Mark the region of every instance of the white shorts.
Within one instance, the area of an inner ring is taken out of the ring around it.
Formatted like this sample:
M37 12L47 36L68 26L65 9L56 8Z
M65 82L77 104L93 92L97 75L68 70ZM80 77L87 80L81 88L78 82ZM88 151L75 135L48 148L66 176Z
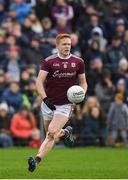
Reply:
M41 104L41 110L43 117L44 120L52 120L53 116L53 115L58 114L60 114L67 117L67 118L71 118L70 117L73 111L74 107L75 106L71 104L59 105L55 105L56 109L56 110L53 111L49 108L47 106L43 101Z

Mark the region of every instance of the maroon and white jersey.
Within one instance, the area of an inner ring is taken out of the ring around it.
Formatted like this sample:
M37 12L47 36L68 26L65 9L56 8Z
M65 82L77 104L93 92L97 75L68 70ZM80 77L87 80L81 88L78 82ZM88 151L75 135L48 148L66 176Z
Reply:
M74 85L78 84L78 75L81 74L85 73L85 70L84 61L80 58L71 54L68 58L64 59L60 57L57 54L55 55L50 56L44 60L42 60L41 69L48 72L48 74L45 83L45 89L47 97L49 97L52 103L56 105L61 105L70 103L67 98L67 92L68 88Z

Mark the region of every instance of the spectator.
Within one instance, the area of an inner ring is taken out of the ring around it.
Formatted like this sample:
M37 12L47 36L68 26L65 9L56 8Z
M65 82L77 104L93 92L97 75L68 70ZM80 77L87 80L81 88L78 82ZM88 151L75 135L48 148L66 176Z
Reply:
M53 28L52 27L52 22L50 18L46 17L42 20L43 32L41 40L41 44L42 42L41 46L44 59L45 58L50 55L54 53L53 50L54 52L55 46L55 38L57 34L57 31Z
M107 40L103 37L103 32L101 28L100 27L96 27L92 29L92 35L91 40L90 38L88 42L90 45L92 41L95 40L99 42L99 50L102 52L104 52L107 44Z
M103 72L101 81L96 84L95 90L95 94L99 101L101 105L102 109L104 111L105 115L108 111L110 104L111 103L115 88L114 87L113 83L111 79L111 74L109 70L104 70Z
M13 0L15 1L11 3L9 8L15 10L17 20L21 23L23 23L25 18L29 15L30 11L30 7L22 0Z
M120 60L124 55L122 47L122 42L120 38L116 36L117 37L113 37L111 46L110 46L105 54L105 67L109 69L110 69L111 73L115 73L118 68L118 64Z
M82 56L80 47L79 46L79 35L76 33L71 33L71 40L72 42L71 53L79 57L81 57Z
M7 12L5 10L5 1L4 0L0 0L0 25L1 25L3 21L7 16Z
M36 14L40 21L44 18L47 17L51 18L51 11L53 4L53 0L38 0L36 3L35 10Z
M19 82L20 78L20 74L24 67L25 67L25 63L23 61L20 56L20 50L18 46L11 46L8 48L8 52L7 57L8 58L4 59L3 64L4 70L12 76L13 80Z
M32 139L29 143L29 147L34 148L39 148L41 144L40 134L40 130L36 128L34 130L33 128L32 135Z
M70 27L72 25L71 20L73 19L74 15L74 14L72 6L68 5L65 0L56 0L55 3L55 4L52 8L52 17L56 22L57 20L57 18L62 15L67 19L67 23L69 24Z
M99 108L95 106L91 108L89 112L88 116L83 116L84 125L83 132L83 133L85 137L85 145L105 145L106 130L105 125L105 120L100 109L101 108Z
M124 103L123 102L123 94L119 93L118 92L115 96L115 99L113 103L112 101L112 103L109 110L108 117L108 128L110 131L110 132L112 139L111 145L114 146L115 146L115 145L118 135L119 132L121 137L122 138L125 145L127 146L128 144L127 136L128 120L128 109L126 104Z
M13 146L13 142L10 134L10 119L11 117L9 115L9 109L7 103L3 102L0 104L0 147L9 147Z
M2 95L2 101L6 101L9 107L9 109L12 114L18 112L21 107L22 103L22 94L20 92L20 88L18 83L16 82L12 82L10 85L10 87L6 89L5 90Z
M27 107L23 105L20 110L20 112L19 112L12 117L11 122L11 131L13 138L15 146L16 145L27 146L32 137L32 132L35 127L36 129L36 121L33 114L31 113Z

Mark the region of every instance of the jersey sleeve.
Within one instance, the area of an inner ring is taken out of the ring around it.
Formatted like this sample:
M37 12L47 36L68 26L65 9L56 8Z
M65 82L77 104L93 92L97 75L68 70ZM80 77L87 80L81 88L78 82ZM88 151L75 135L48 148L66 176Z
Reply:
M85 72L85 64L83 60L80 60L78 64L78 69L77 73L80 74L86 73Z
M42 60L41 65L41 70L43 70L49 72L50 70L49 62L45 60Z

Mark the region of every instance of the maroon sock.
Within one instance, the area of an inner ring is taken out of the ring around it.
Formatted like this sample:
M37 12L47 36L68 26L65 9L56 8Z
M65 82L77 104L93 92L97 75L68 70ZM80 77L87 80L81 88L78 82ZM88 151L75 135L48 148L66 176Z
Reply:
M36 156L35 159L37 162L38 164L41 160L41 158L39 156Z

